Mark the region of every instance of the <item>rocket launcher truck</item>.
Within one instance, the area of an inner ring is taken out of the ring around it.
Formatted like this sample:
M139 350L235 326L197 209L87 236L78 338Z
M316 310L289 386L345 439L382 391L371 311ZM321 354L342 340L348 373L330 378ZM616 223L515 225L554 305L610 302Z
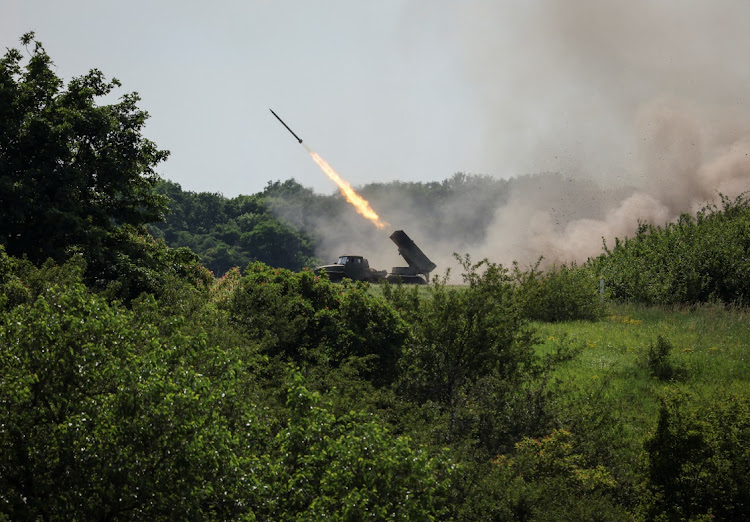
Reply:
M409 266L405 267L393 267L390 275L384 270L380 271L370 268L368 260L360 255L346 255L340 256L337 263L318 267L313 271L317 274L326 272L331 281L338 282L344 278L348 278L357 281L379 282L386 279L390 282L400 282L408 284L428 284L430 272L434 270L436 266L409 237L403 230L397 230L389 237L397 245L399 253Z

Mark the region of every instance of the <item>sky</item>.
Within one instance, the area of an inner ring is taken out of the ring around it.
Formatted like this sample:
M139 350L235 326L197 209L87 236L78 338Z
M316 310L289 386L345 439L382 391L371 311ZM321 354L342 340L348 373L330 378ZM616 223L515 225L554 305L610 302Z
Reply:
M336 189L268 110L272 107L302 139L356 186L372 182L442 180L458 171L491 172L494 166L479 159L481 129L476 126L478 108L467 85L456 47L457 27L438 9L422 16L426 4L396 0L372 2L256 0L211 2L188 0L177 2L131 0L127 2L72 0L1 0L0 31L2 48L20 47L19 37L32 29L56 64L58 75L67 80L95 68L123 82L119 94L135 91L143 98L139 106L151 114L144 135L172 154L158 170L163 176L181 184L185 190L219 192L229 197L261 191L269 181L293 178L320 193L332 193Z
M299 136L354 186L395 181L442 181L459 172L505 178L551 171L592 190L567 195L552 187L528 187L498 209L484 245L488 255L517 258L524 251L531 260L541 251L554 251L564 260L597 253L603 238L631 233L641 218L658 224L695 209L721 192L733 196L750 187L750 4L745 0L381 0L374 2L343 0L148 1L56 0L0 0L0 45L18 48L20 35L33 29L66 81L95 67L122 82L121 94L137 91L151 116L143 134L172 155L156 170L186 190L217 192L229 197L262 191L269 181L293 179L321 194L335 193L336 187L268 110L274 109ZM566 217L554 213L561 197L574 198L565 205L576 210Z

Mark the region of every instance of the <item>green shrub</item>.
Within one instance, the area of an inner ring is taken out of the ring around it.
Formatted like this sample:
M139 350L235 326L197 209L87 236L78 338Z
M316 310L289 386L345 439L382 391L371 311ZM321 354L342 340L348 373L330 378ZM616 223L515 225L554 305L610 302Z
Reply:
M164 241L155 239L143 228L123 226L107 238L99 249L84 253L87 262L86 275L86 282L92 288L106 291L108 295L129 301L133 300L143 293L153 294L158 297L170 287L176 285L185 285L201 290L206 290L213 282L213 276L200 262L198 256L186 248L168 248Z
M515 296L515 286L507 269L485 259L475 264L466 256L458 259L463 266L465 286L460 288L448 286L445 279L436 278L423 297L412 291L388 291L384 294L410 323L410 335L405 344L399 364L399 378L396 384L397 394L412 405L410 421L420 425L425 424L432 443L461 445L472 457L481 460L495 454L499 447L511 444L519 437L548 426L547 397L544 387L533 382L539 375L542 365L533 348L534 338L526 320L520 315Z
M31 291L25 282L18 275L22 261L7 255L4 246L0 244L0 311L18 305L31 299Z
M430 288L428 298L411 301L418 311L415 315L411 333L402 361L402 390L412 399L420 401L431 400L446 404L455 404L462 387L496 371L507 376L515 376L521 367L532 359L533 353L527 337L523 335L525 323L519 314L513 298L514 289L506 268L485 260L474 265L468 256L462 259L465 271L464 278L467 288L449 288L444 281L436 280Z
M336 367L349 358L364 358L370 361L369 377L381 383L390 382L395 376L396 365L407 331L404 321L385 301L370 294L366 283L346 282L340 285L316 276L310 271L295 273L282 269L271 268L261 263L251 263L229 301L228 311L233 321L249 338L260 342L268 353L301 364L318 364Z
M373 415L352 411L336 415L331 405L324 402L318 393L308 391L300 374L294 370L288 374L287 410L289 417L273 441L269 441L273 449L258 462L259 489L251 492L256 516L263 520L319 520L323 519L355 521L371 518L377 520L433 520L445 514L447 506L446 499L454 464L442 451L432 457L426 449L418 447L406 437L393 435Z
M576 438L570 431L560 429L540 438L526 437L517 443L510 454L497 456L489 469L484 469L480 476L474 477L473 487L465 493L467 497L460 505L459 519L467 520L528 520L532 521L589 520L625 521L634 519L616 500L617 483L608 469L603 466L589 463L577 447Z
M178 331L162 338L145 311L137 315L86 291L79 282L63 286L52 284L31 303L20 304L0 318L0 479L0 511L15 520L60 519L198 519L212 512L231 518L235 508L225 503L235 501L240 470L232 464L236 441L219 415L229 387L209 378L196 367L195 353L213 361L222 353ZM234 374L231 367L220 374L225 378Z
M543 270L539 270L541 260L524 271L515 263L513 273L518 286L517 297L522 315L528 319L549 322L576 320L595 320L604 316L604 307L599 294L599 281L592 270L582 267L578 267L575 263L554 265Z
M686 370L675 363L672 358L673 345L670 341L661 335L658 335L655 343L651 342L645 355L645 363L652 376L660 380L671 380L686 378Z
M747 520L750 510L750 401L747 397L726 395L710 403L690 404L691 397L678 393L671 393L662 400L657 427L644 444L649 457L649 488L654 496L648 515L650 519L684 520L710 517L720 520Z
M745 193L732 200L721 194L722 207L707 205L693 217L684 213L677 221L663 226L641 223L634 238L615 239L615 246L610 249L605 245L605 253L589 263L595 272L605 280L610 296L616 300L656 304L704 303L714 301L735 304L750 304L750 201Z

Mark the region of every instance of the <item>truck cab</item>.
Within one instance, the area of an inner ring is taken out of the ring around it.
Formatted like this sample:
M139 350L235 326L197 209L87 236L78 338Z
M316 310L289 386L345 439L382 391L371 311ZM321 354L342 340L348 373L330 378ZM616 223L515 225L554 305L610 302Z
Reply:
M385 271L377 271L370 268L368 260L362 256L354 255L341 255L335 264L321 266L315 269L314 273L319 274L323 272L327 273L331 281L336 282L341 281L344 277L357 281L365 281L374 282L385 278Z

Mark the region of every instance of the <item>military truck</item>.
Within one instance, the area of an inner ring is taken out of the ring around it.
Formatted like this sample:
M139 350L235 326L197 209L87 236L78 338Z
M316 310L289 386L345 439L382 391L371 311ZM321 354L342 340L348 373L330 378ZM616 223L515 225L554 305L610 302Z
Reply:
M357 281L366 281L375 283L386 279L390 282L412 284L427 284L429 280L429 273L437 267L416 245L404 231L398 230L391 235L390 239L397 245L399 254L403 257L409 266L405 267L393 267L390 275L384 270L380 271L370 268L368 260L360 255L344 255L339 257L337 263L318 267L313 271L317 274L326 272L332 282L340 282L344 277Z
M333 282L340 282L344 277L357 281L377 282L386 278L387 274L385 270L380 271L370 268L368 260L362 256L356 255L341 255L335 264L325 265L315 268L314 273L319 274L323 272L327 273L329 278Z

